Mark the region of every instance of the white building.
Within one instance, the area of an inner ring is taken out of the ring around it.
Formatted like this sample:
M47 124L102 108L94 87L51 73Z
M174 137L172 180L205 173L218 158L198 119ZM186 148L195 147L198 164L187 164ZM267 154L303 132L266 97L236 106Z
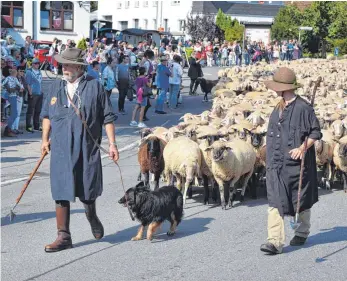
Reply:
M174 1L121 1L99 0L98 12L98 16L113 22L113 29L122 30L129 28L136 28L154 30L158 30L161 26L165 31L169 31L174 35L184 35L184 23L186 18L189 13L196 14L212 14L216 15L220 8L226 14L238 20L246 26L245 36L252 40L268 42L270 39L270 28L279 9L284 5L284 1L194 1L190 0Z
M169 31L174 35L183 35L184 21L191 10L192 6L192 1L188 0L178 1L118 1L100 0L98 6L99 17L101 16L108 20L113 21L113 29L122 30L130 28L136 28L152 30L158 30L161 26L165 31Z
M90 21L90 6L89 2L81 1L1 1L1 30L6 29L7 33L12 35L18 45L23 45L26 36L30 35L33 39L40 40L46 40L51 41L55 37L65 42L69 39L77 41L84 37L89 37Z

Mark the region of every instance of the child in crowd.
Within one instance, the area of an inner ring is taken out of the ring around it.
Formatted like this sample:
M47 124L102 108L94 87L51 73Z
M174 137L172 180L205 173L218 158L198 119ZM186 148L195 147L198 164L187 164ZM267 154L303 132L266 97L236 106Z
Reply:
M147 100L148 100L146 95L147 89L151 87L151 84L150 79L145 76L146 71L146 67L140 67L139 70L139 76L135 79L137 98L137 103L135 106L132 117L132 122L131 120L130 126L134 126L132 127L138 126L139 128L143 128L148 127L143 123L143 119L145 108L147 105ZM138 111L140 111L139 119L139 123L135 122L136 116Z

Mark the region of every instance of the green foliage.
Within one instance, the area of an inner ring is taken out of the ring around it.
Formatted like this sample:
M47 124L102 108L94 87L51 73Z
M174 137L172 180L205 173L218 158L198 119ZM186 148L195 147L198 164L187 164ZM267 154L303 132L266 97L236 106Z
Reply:
M98 10L98 1L90 1L90 12L94 12L94 11Z
M333 18L333 22L332 23L329 27L329 37L332 38L347 38L347 4L346 0L341 2L335 2L331 10L331 14Z
M342 38L344 39L328 39L328 41L331 45L331 50L334 51L334 48L337 47L339 48L339 55L347 54L347 38Z
M84 50L88 49L87 48L86 40L87 39L83 38L82 39L78 41L77 48Z
M303 16L301 12L297 7L292 5L288 5L280 9L277 15L271 28L271 35L272 39L280 40L298 38L299 32L299 27L302 22Z
M219 10L216 19L216 25L222 30L224 35L224 39L228 41L234 41L236 40L241 41L243 37L244 27L241 25L239 23L236 19L231 19L231 17L227 15L224 14L220 8Z

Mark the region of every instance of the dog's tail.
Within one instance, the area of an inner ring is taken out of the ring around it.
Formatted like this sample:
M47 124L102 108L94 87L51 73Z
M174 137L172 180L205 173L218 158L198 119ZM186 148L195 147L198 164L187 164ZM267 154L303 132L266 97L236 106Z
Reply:
M176 207L174 212L176 220L177 220L177 225L181 222L183 215L183 195L180 193L179 193L176 199Z

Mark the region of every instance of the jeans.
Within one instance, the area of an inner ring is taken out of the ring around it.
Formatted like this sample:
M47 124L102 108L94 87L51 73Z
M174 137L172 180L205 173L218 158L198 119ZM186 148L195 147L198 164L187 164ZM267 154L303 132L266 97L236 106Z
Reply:
M250 63L250 57L249 53L245 53L244 56L244 60L246 65L249 65Z
M14 130L18 130L19 126L20 116L22 109L23 101L23 97L17 96L17 115L12 125L11 129Z
M240 54L238 55L236 55L236 65L239 65L239 67L242 63L242 55Z
M166 97L167 89L159 89L159 94L156 100L156 104L155 109L157 111L164 111L164 104Z
M125 79L120 79L119 82L119 88L118 86L119 93L118 106L118 110L120 111L124 110L125 98L126 98L129 87L129 80Z
M170 94L169 103L169 107L171 108L175 108L177 107L178 99L178 93L180 89L180 84L170 84L169 92Z
M11 107L10 116L7 123L8 128L11 128L12 130L13 124L14 124L18 114L17 105L17 96L9 96L8 99L9 102Z
M43 101L43 97L42 94L40 95L35 95L29 96L27 113L26 114L26 128L31 128L32 126L32 118L33 116L34 128L35 129L39 129L40 125L40 115Z

